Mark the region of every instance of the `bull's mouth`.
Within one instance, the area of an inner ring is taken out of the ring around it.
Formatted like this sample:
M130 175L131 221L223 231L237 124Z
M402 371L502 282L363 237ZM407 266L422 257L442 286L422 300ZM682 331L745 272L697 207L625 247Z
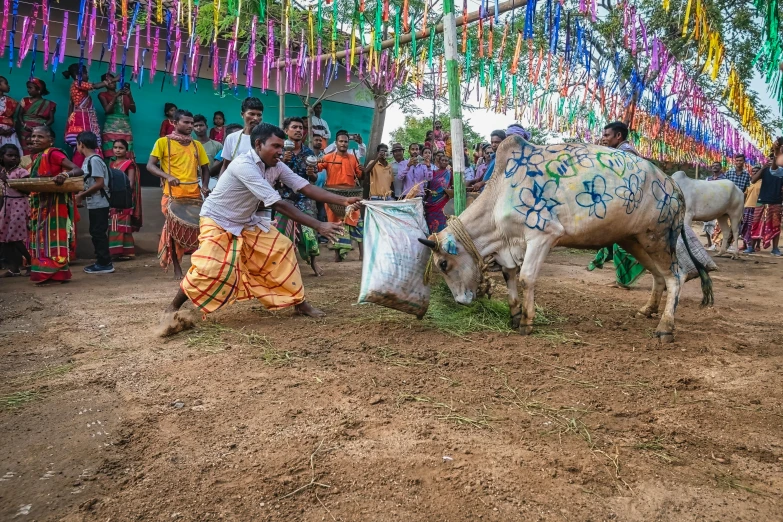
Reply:
M467 305L471 304L474 299L474 293L468 290L458 295L455 295L455 301L459 304L463 305Z

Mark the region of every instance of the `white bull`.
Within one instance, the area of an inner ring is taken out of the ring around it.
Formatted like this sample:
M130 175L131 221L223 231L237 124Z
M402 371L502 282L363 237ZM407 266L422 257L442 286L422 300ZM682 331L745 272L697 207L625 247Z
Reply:
M468 209L441 232L421 241L433 250L433 263L440 271L458 303L467 304L489 289L484 273L484 259L490 255L501 265L508 287L512 326L525 335L532 331L535 314L534 288L540 269L550 250L556 245L585 249L594 249L618 243L638 260L655 277L651 296L639 312L648 317L657 312L664 289L668 291L666 305L655 333L663 341L673 341L674 316L685 275L677 260L676 243L683 230L684 204L682 194L674 182L648 161L630 154L600 146L573 144L533 146L516 135L506 139L498 149L495 173L483 192ZM712 303L711 282L703 266L691 256L702 280L703 304ZM519 278L524 295L521 307L516 284Z
M744 208L744 195L736 185L728 179L710 181L690 179L683 171L673 173L672 178L679 186L683 194L685 202L685 210L684 225L690 227L693 220L706 221L717 219L723 232L723 240L718 255L725 255L729 244L729 236L733 235L735 250L731 258L738 259L739 255L739 230Z

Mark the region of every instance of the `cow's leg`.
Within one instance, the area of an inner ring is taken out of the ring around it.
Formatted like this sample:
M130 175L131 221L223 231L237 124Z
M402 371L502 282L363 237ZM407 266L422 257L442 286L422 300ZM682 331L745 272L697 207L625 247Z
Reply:
M543 263L552 247L558 238L554 236L546 234L541 234L528 239L524 260L521 269L521 282L523 295L522 312L522 319L518 330L520 334L529 335L533 329L533 324L535 317L535 298L534 293L535 283Z
M742 217L742 213L737 212L733 212L734 215L730 216L731 224L731 228L734 240L735 251L732 255L732 259L739 259L739 233L741 225ZM742 210L744 213L744 203Z
M733 231L733 229L729 227L728 213L718 217L717 219L723 235L722 241L718 255L719 256L725 255L727 252L730 237Z
M515 267L512 269L502 268L503 277L507 285L508 293L508 301L510 309L510 324L513 329L519 329L522 313L518 292L518 285L519 267Z
M661 274L657 265L639 242L633 239L618 243L647 269L653 277L653 284L651 294L647 302L643 307L639 309L638 314L649 317L658 312L661 298L665 287L665 279L663 274Z
M655 335L659 338L661 342L671 342L674 340L675 314L682 282L679 265L676 267L678 271L674 273L675 266L670 252L665 247L657 251L649 252L650 256L658 267L658 270L664 275L665 279L667 294L667 298L665 308L655 332Z

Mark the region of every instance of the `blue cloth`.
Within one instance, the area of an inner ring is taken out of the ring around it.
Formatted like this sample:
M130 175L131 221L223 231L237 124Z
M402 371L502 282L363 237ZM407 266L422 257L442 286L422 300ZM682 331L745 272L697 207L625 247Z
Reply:
M488 166L482 179L483 182L488 182L492 175L494 171L495 162L495 158L493 157ZM481 188L480 192L484 192L483 191L486 185L485 186Z
M325 185L327 178L327 174L325 170L318 172L317 177L315 184L318 187L323 188Z

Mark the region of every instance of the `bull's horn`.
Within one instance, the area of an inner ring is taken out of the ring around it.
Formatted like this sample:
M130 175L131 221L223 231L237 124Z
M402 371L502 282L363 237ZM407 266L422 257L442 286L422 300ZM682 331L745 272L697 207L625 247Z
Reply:
M436 242L428 239L418 238L418 241L422 244L428 247L433 250L436 250L438 246Z

